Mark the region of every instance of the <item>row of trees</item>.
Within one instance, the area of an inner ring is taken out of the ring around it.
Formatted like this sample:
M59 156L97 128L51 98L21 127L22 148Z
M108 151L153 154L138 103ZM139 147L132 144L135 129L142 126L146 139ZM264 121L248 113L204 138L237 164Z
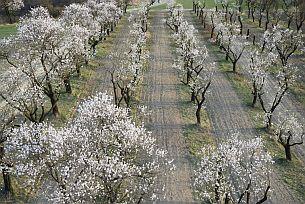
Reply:
M132 23L130 32L129 33L130 38L127 44L128 46L128 51L124 53L116 52L111 54L110 57L113 62L113 67L109 71L111 75L111 80L113 88L115 103L118 106L122 106L123 101L127 107L131 107L133 101L135 101L135 93L139 84L141 80L141 77L146 65L148 57L147 51L145 49L147 37L146 34L148 28L147 21L148 16L149 4L142 4L138 11L134 13L129 17L129 21Z
M266 116L266 125L270 129L273 123L272 120L275 110L281 102L288 89L294 81L296 77L295 69L289 60L293 54L302 44L302 34L298 31L275 27L271 30L267 30L262 41L262 49L255 47L250 47L250 43L247 42L248 36L242 36L242 23L235 23L228 7L226 11L219 10L206 12L204 4L194 3L194 10L205 28L208 14L210 18L211 41L216 43L225 54L227 59L232 63L234 72L237 72L236 65L243 55L247 55L249 60L244 68L251 80L253 99L253 108L258 100ZM271 187L269 177L272 170L272 158L263 145L263 141L259 138L251 139L244 139L248 136L237 134L232 134L214 147L208 146L203 149L201 158L195 173L194 187L198 198L203 201L214 203L262 203L266 201ZM287 116L287 114L282 114L278 119L274 125L274 138L284 147L286 155L286 159L291 160L291 146L303 144L304 129L295 116ZM276 77L276 87L271 87L273 92L268 94L266 84L269 68L279 61L280 68ZM179 27L183 24L182 17L182 12L179 8L175 11L170 8L170 16L177 15L177 19L171 19L168 21L172 28L178 33ZM192 33L194 28L188 27L187 32ZM199 59L205 59L207 55L201 54ZM276 94L270 98L272 99L270 104L269 101L270 94ZM223 9L226 10L226 6L224 4ZM190 40L187 42L194 42Z
M261 41L261 49L254 46L251 47L249 42L247 42L248 36L242 36L240 32L240 24L236 24L234 22L228 22L225 18L222 10L211 11L211 26L212 30L211 35L212 41L214 41L226 55L226 59L232 63L233 67L233 72L236 72L236 63L245 55L249 61L245 62L244 71L250 79L253 98L252 103L253 108L258 101L264 113L266 126L268 130L272 130L274 114L278 108L289 89L293 84L297 76L296 69L289 60L292 56L303 44L301 31L286 29L279 26L266 30ZM303 143L303 131L300 129L292 135L286 134L284 142L280 138L278 134L274 134L281 145L285 146L286 158L291 161L290 144L292 146ZM270 68L275 66L278 67L275 79L275 85L272 87L267 87L266 82L268 79L268 73ZM277 130L281 125L281 121L286 119L282 118L276 122L275 127ZM295 121L295 125L301 125L296 121L295 116L288 116L288 119ZM214 40L214 34L216 31L216 36Z
M32 9L27 16L23 17L18 26L18 31L16 35L0 40L1 56L8 63L4 63L5 70L1 75L2 88L0 95L3 100L1 103L1 120L3 125L1 133L1 162L4 184L4 194L9 195L13 192L11 184L9 169L15 164L10 160L5 159L5 154L4 147L6 143L7 137L3 130L8 130L17 123L21 122L24 118L34 123L42 123L51 112L55 116L59 116L58 101L61 94L69 94L73 91L70 82L70 77L74 75L79 76L80 70L92 55L93 42L100 41L107 35L107 30L111 29L110 25L115 24L119 19L122 12L112 1L89 1L83 4L72 4L66 8L62 16L55 20L44 7L39 7ZM14 120L17 115L18 119ZM20 120L19 116L23 116Z
M0 12L2 11L4 15L8 18L10 24L11 23L15 22L16 17L19 17L23 13L27 12L32 8L42 6L48 9L50 13L53 17L57 17L60 16L64 9L64 7L73 3L80 3L87 2L84 0L66 0L62 1L54 0L2 0L0 3ZM114 0L114 1L119 8L126 13L127 11L127 7L133 2L130 0ZM149 2L153 4L153 1Z
M174 32L174 38L177 45L176 51L178 55L178 58L174 66L178 70L181 81L184 85L188 86L191 94L191 102L195 102L197 107L196 112L196 116L197 124L200 125L201 121L200 113L204 103L206 99L206 95L211 84L214 66L214 63L208 63L208 54L207 50L205 46L199 48L199 44L195 35L196 31L193 26L188 23L183 17L182 8L180 5L176 6L172 3L169 7L170 15L167 20L167 24Z
M79 76L82 67L90 58L95 52L95 46L104 39L119 19L122 13L120 9L116 7L115 2L109 1L102 2L90 0L84 4L72 4L67 7L60 18L55 19L49 15L47 9L40 7L31 10L27 16L21 19L16 36L1 40L1 55L7 62L6 71L2 76L3 88L0 94L7 104L14 108L24 115L27 119L33 122L42 122L51 111L56 118L59 115L58 102L60 95L65 93L72 94L72 89L70 80L73 75Z

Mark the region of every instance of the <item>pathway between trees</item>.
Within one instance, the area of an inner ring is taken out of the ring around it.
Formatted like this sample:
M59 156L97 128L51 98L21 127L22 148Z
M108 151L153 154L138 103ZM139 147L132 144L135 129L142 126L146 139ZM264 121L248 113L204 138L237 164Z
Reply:
M214 136L217 138L225 137L232 132L237 132L242 133L243 136L252 138L257 136L254 126L241 100L236 93L234 89L224 74L216 67L211 87L210 92L207 98L207 109L211 122ZM271 187L273 191L272 198L268 202L277 204L280 203L291 204L300 203L292 193L288 187L283 184L277 174L273 173L271 177ZM208 44L209 34L204 34L205 32L202 25L198 21L194 21L193 14L189 11L184 11L185 18L188 22L193 24L198 31L197 38L201 46ZM210 50L209 55L209 60L217 63L217 58Z
M151 116L148 122L148 128L152 131L152 135L156 137L158 146L168 151L168 158L173 159L176 166L176 169L173 174L161 175L159 181L158 188L161 190L164 184L164 192L159 192L161 197L166 196L166 198L160 200L166 203L191 203L193 199L191 187L191 170L188 158L188 152L183 134L183 123L179 108L178 85L179 83L176 71L172 67L173 61L173 57L171 53L170 42L170 37L169 30L163 21L166 16L166 12L151 12L150 15L152 18L150 27L152 32L152 46L148 71L145 75L144 82L146 86L143 95L143 102L152 112Z

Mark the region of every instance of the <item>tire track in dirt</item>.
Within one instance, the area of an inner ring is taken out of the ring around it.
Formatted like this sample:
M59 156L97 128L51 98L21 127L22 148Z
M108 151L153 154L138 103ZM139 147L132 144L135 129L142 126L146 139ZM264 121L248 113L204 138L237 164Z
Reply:
M211 122L214 135L216 139L225 137L232 132L239 132L248 137L252 138L257 136L257 133L243 103L226 77L219 69L215 69L215 73L213 79L210 90L211 92L207 98L207 109ZM270 179L271 181L272 195L271 199L268 199L268 203L272 203L279 204L279 203L292 204L300 203L289 189L281 180L277 174L273 172ZM197 20L195 21L190 11L185 11L184 14L187 21L193 24L198 31L197 36L199 42L201 46L209 43L209 34L204 31L202 25ZM217 57L210 50L209 55L209 62L216 62L216 68L217 66Z
M145 92L143 94L143 102L152 112L150 119L146 123L148 127L152 132L152 135L156 137L157 143L159 147L168 151L168 159L173 159L176 166L176 168L172 174L161 175L158 181L158 189L162 189L164 185L164 192L158 192L160 199L160 203L189 203L193 202L193 199L191 187L191 175L190 165L188 159L188 152L183 134L183 123L179 108L178 85L179 83L176 72L172 67L174 60L170 48L170 36L163 20L166 16L166 13L162 12L151 12L152 19L151 23L152 37L152 46L149 67L147 72L144 77L144 82L146 86ZM167 196L164 200L163 196Z

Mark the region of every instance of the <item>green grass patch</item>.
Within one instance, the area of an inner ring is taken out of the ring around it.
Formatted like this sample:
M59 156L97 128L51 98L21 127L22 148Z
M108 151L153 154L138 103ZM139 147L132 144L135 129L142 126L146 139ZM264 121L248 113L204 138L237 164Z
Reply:
M1 24L0 27L0 39L5 37L9 37L8 36L16 34L17 30L17 24Z
M193 7L193 0L176 0L176 3L183 5L183 8L188 9L192 9ZM206 5L206 8L214 8L215 6L214 0L200 0L202 4L204 1Z
M162 10L167 9L167 5L165 2L164 4L156 5L158 6L154 6L149 10L154 11L158 11Z

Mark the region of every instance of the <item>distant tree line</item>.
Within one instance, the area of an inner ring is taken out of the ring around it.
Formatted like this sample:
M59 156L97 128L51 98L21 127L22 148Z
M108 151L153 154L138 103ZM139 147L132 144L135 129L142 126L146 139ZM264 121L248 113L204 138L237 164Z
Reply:
M0 18L2 22L6 22L9 23L9 22L18 20L18 18L26 13L32 8L34 8L38 6L46 7L49 11L51 15L55 17L59 16L64 7L64 6L68 5L72 3L81 3L85 1L83 0L24 0L24 8L23 6L20 10L16 10L14 13L14 15L10 16L13 18L8 18L8 16L4 8L1 7L0 10Z

